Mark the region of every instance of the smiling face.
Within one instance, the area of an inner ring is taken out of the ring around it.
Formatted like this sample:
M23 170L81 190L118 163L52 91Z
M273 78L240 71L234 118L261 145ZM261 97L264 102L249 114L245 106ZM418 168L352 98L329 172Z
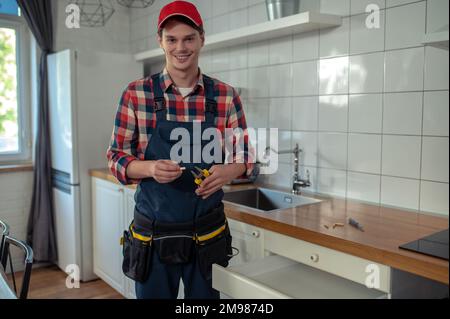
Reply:
M191 26L176 19L171 19L166 22L162 31L158 36L158 40L161 48L165 51L166 59L166 66L168 70L175 70L183 72L197 72L199 55L200 51L204 44L204 34L195 29Z

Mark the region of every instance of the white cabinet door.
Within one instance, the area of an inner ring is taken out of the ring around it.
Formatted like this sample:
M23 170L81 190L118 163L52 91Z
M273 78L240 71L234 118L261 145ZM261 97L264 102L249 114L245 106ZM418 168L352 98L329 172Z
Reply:
M229 225L232 238L232 246L238 249L239 251L238 255L232 258L229 263L230 266L237 265L253 261L258 259L264 257L264 246L263 248L264 238L263 239L264 232L260 228L231 219L227 219Z
M135 199L134 201L135 189L125 188L125 212L123 220L122 231L127 229L134 217ZM124 296L129 299L136 299L135 290L135 282L129 278L123 275L124 279ZM122 264L123 256L121 253L120 264Z
M94 254L94 272L101 278L119 292L123 294L124 283L121 268L121 263L122 255L120 241L123 229L124 201L124 188L113 183L93 178L93 222Z

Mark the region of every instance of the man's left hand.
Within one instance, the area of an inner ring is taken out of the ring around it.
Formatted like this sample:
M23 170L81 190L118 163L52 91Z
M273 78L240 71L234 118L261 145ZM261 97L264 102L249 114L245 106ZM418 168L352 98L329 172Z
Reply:
M203 180L203 181L196 191L196 194L204 199L208 198L211 195L222 188L226 184L230 182L235 178L242 175L246 169L246 165L237 163L238 164L216 165L212 166L209 170L211 175Z

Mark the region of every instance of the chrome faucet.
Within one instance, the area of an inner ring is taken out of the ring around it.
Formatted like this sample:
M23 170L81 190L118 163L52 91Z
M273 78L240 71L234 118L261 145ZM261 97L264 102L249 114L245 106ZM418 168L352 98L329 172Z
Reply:
M268 155L269 151L273 151L279 154L287 154L294 153L294 171L293 180L292 193L298 195L302 194L300 190L302 188L310 187L311 186L309 169L306 172L307 177L306 180L300 178L299 169L299 165L300 153L303 151L299 147L298 142L295 148L291 150L287 150L277 151L269 146L265 149L264 155L265 159Z

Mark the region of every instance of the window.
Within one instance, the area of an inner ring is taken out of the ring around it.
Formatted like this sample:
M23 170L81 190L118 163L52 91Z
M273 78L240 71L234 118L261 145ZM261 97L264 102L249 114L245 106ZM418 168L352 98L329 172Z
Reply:
M0 0L0 115L0 163L30 160L29 124L30 113L28 87L29 76L25 76L29 71L29 51L26 40L27 34L23 17L19 17L19 10L13 4L14 0Z
M20 15L20 9L16 1L17 0L0 0L0 13L9 15L18 16Z

